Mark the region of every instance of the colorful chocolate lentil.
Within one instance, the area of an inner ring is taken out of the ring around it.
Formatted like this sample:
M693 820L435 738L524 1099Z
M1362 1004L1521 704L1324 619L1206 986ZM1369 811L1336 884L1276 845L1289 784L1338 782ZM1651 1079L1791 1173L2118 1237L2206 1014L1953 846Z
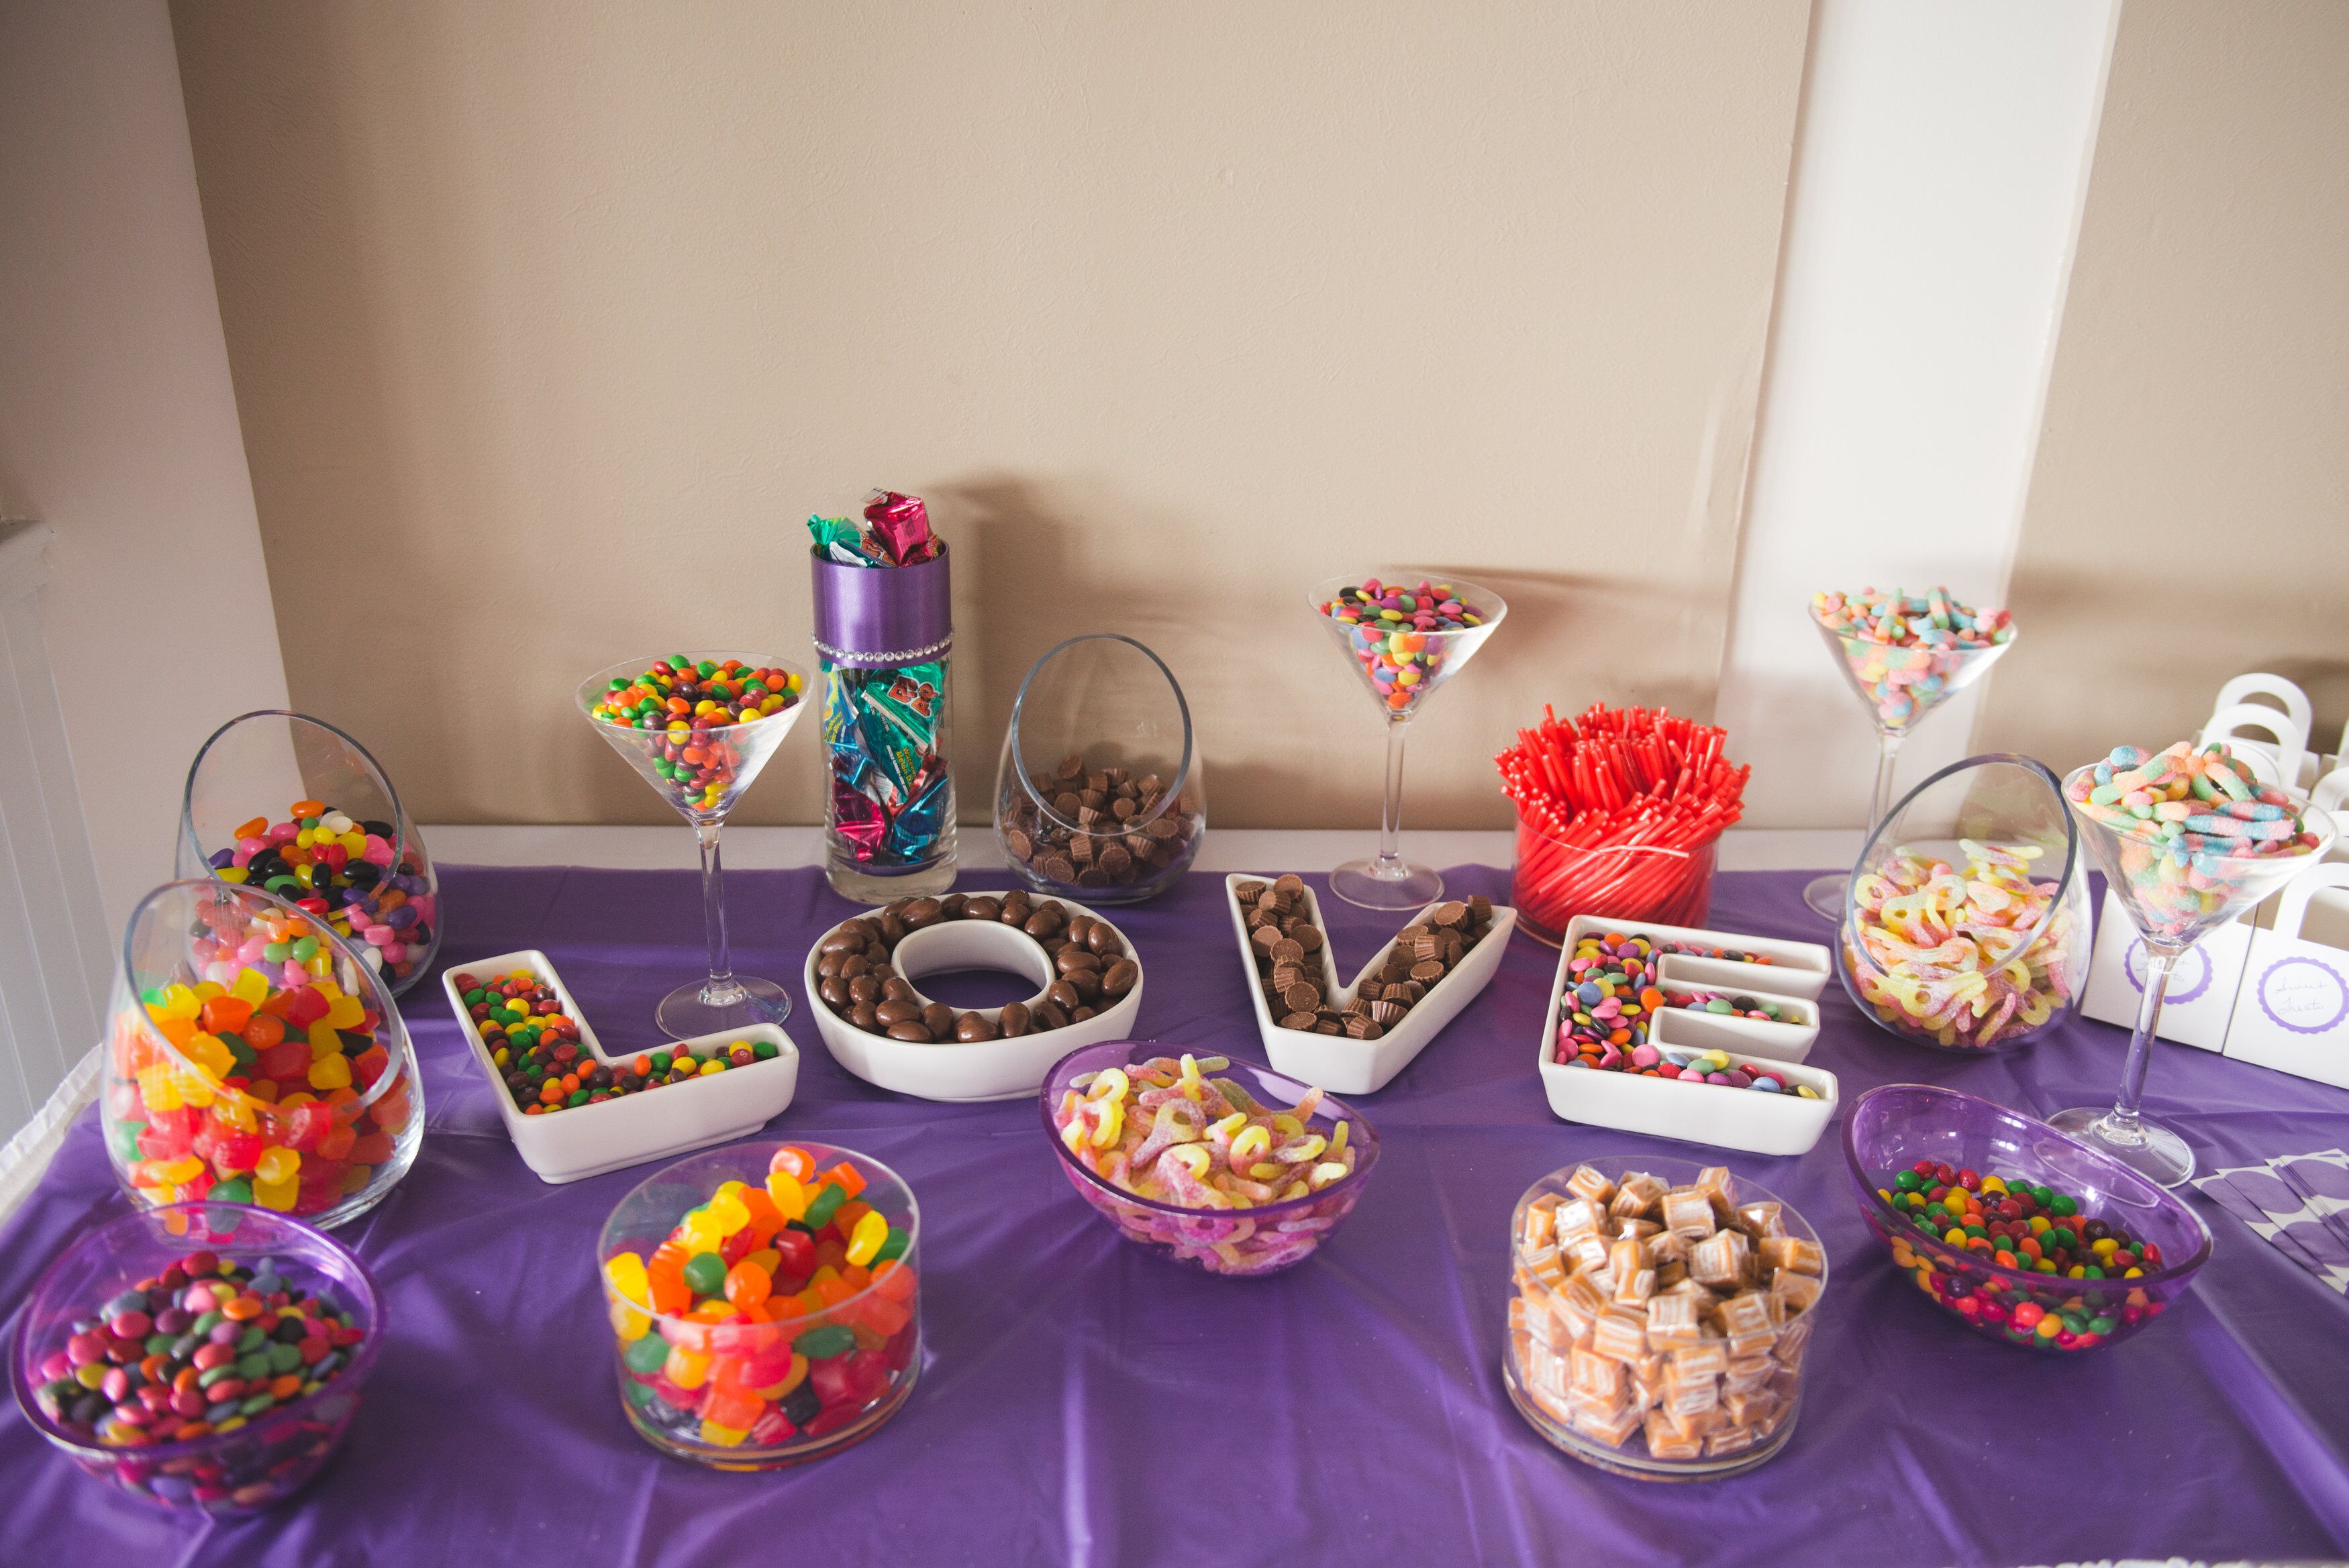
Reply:
M2094 1348L2116 1328L2161 1313L2165 1305L2123 1284L2117 1295L2086 1284L2141 1279L2165 1264L2160 1247L2096 1217L2085 1215L2075 1196L2025 1181L1922 1160L1893 1174L1878 1189L1878 1195L1925 1238L2002 1269L2056 1281L2082 1282L2082 1293L2051 1301L2035 1299L2026 1282L2009 1283L1989 1274L1968 1277L1949 1267L1936 1268L1898 1233L1892 1237L1896 1262L1912 1272L1920 1286L1947 1310L1975 1322L1994 1326L2011 1341L2041 1349L2070 1351Z
M553 988L525 968L484 981L462 973L453 980L487 1051L518 1108L530 1116L585 1106L667 1084L681 1083L779 1057L779 1047L768 1041L740 1040L702 1056L679 1048L657 1049L617 1063L602 1061L584 1045L577 1022L569 1016Z
M305 1290L266 1259L247 1266L200 1250L101 1305L71 1325L70 1337L38 1362L35 1400L42 1414L69 1438L115 1448L142 1447L232 1432L267 1412L316 1392L348 1365L350 1350L367 1336L330 1294Z

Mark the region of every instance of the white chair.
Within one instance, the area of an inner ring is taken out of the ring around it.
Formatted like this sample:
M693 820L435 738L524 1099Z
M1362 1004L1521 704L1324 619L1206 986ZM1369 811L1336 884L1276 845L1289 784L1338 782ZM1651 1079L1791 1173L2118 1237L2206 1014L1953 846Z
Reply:
M2238 755L2265 760L2278 775L2269 782L2298 788L2306 750L2307 732L2304 722L2296 726L2291 715L2262 704L2240 702L2219 708L2210 716L2196 742L2197 749L2225 740ZM2265 730L2272 739L2266 741L2237 737L2237 730L2246 727Z

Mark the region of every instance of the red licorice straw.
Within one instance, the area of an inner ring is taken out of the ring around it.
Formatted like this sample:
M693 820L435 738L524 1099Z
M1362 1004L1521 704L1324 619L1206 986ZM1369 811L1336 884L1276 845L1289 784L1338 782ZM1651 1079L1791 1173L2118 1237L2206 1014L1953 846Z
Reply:
M1560 721L1547 704L1542 721L1495 758L1505 790L1520 814L1515 898L1525 920L1556 934L1578 913L1685 923L1701 911L1709 889L1712 859L1702 851L1738 818L1750 768L1732 766L1722 755L1725 731L1658 708L1611 709L1597 704L1572 720Z

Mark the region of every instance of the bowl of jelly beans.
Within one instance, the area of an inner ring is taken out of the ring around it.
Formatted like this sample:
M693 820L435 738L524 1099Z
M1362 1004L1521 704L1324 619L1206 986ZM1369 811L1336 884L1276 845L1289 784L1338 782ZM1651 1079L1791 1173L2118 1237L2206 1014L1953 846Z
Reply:
M331 1229L367 1211L400 1180L415 1159L423 1129L421 1097L409 1038L383 977L316 915L250 887L199 879L165 884L141 901L129 920L110 1000L100 1110L108 1150L127 1194L147 1207L198 1201L256 1205Z
M904 1406L920 1372L919 1210L910 1188L891 1169L867 1156L820 1142L731 1144L678 1162L637 1186L610 1214L598 1250L624 1415L643 1439L666 1453L724 1470L763 1470L821 1458L871 1437Z
M260 887L324 919L399 995L429 970L440 938L438 877L419 831L403 809L387 773L359 741L326 721L282 710L264 710L233 719L210 737L191 765L184 789L176 871L181 879L212 875L233 884Z
M202 1202L137 1212L82 1233L50 1266L28 1296L9 1356L12 1386L27 1422L85 1471L154 1505L215 1515L248 1514L290 1497L316 1475L341 1444L356 1414L383 1331L378 1295L366 1268L347 1251L309 1225L278 1213Z
M1843 1146L1863 1216L1899 1265L1935 1305L1983 1336L2039 1352L2068 1353L2102 1347L2142 1331L2182 1297L2211 1253L2212 1239L2198 1215L2179 1198L2088 1145L1986 1099L1932 1086L1895 1083L1859 1098L1846 1116Z
M1080 1047L1054 1065L1040 1093L1043 1122L1065 1176L1086 1202L1126 1239L1178 1263L1215 1274L1252 1278L1285 1270L1310 1258L1352 1212L1379 1158L1380 1140L1361 1113L1312 1088L1257 1064L1218 1057L1167 1056L1147 1042L1117 1040Z

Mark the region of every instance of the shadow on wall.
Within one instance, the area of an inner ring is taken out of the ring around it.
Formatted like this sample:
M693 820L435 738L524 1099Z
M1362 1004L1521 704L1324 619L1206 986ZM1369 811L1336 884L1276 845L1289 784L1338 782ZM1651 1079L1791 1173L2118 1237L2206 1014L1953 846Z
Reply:
M1383 727L1342 653L1318 624L1305 600L1313 574L1291 570L1286 537L1231 537L1225 548L1257 552L1265 566L1238 578L1209 570L1213 593L1183 586L1199 566L1151 549L1150 541L1215 533L1214 522L1147 507L1101 479L992 472L933 482L923 491L955 552L955 743L960 815L967 825L988 821L1001 746L1019 686L1036 661L1066 637L1108 630L1135 637L1163 657L1188 695L1207 772L1211 820L1238 826L1376 828L1381 793ZM1711 634L1685 593L1640 579L1455 563L1413 569L1433 577L1457 576L1494 589L1509 603L1509 617L1475 659L1413 722L1406 788L1406 826L1499 828L1512 820L1487 760L1538 718L1545 701L1568 716L1599 697L1709 717L1711 684L1656 675L1655 648Z
M2199 735L2225 680L2253 670L2280 674L2302 686L2314 707L2311 749L2334 750L2349 716L2349 661L2284 651L2267 641L2274 633L2251 615L2225 618L2210 634L2180 642L2137 614L2121 615L2119 607L2169 603L2176 585L2117 562L2091 572L2048 566L2019 571L2009 597L2020 635L1994 677L2000 684L1979 730L1981 750L2013 750L2039 758L2060 773L2095 759L2120 743L2157 748ZM2114 647L2110 628L2127 626L2129 645Z

